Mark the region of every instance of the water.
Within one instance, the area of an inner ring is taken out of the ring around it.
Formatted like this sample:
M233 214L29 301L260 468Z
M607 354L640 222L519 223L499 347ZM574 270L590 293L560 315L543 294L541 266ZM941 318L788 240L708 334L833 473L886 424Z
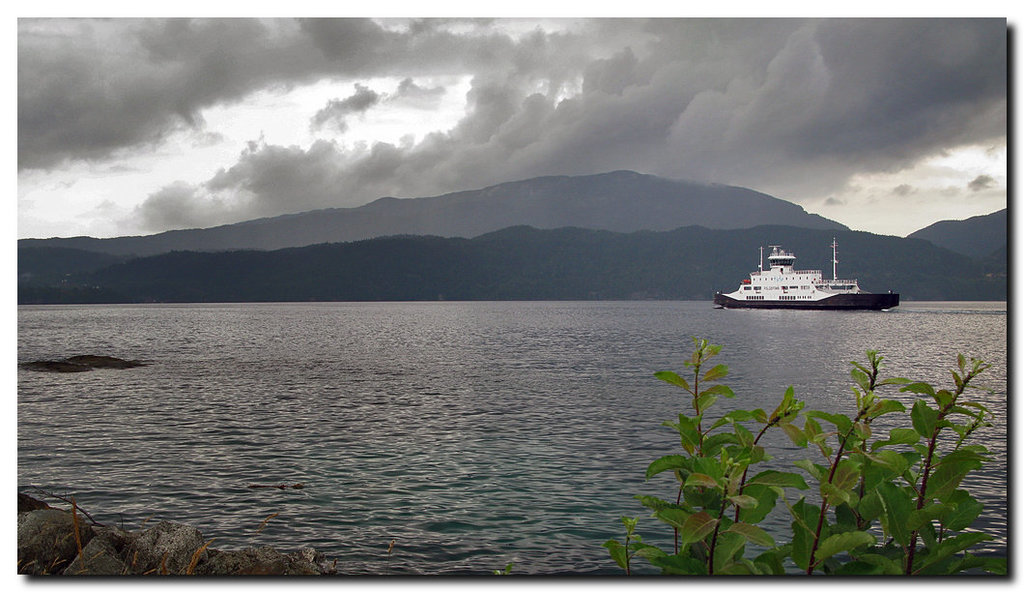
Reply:
M852 412L848 360L863 361L866 348L882 350L890 374L947 385L957 352L982 358L994 366L978 382L994 392L973 395L996 412L995 425L983 434L995 460L968 485L987 506L980 526L999 537L986 548L1005 555L1007 531L1006 391L1006 303L905 303L893 312L721 311L704 302L443 302L19 307L18 362L90 353L152 361L148 367L69 374L18 371L18 475L20 491L31 486L74 497L96 520L133 529L162 518L195 525L220 549L269 544L284 549L312 546L336 559L345 574L488 574L512 561L515 574L619 573L600 543L621 535L620 515L640 516L644 540L670 548L670 535L632 497L637 494L671 496L671 478L643 480L648 462L678 450L678 437L659 425L682 411L684 393L652 377L657 370L682 370L696 335L725 346L718 359L731 367L727 382L738 395L715 408L773 408L789 384L810 408ZM768 442L782 464L795 452L784 437ZM788 530L788 518L769 518L768 528ZM303 483L303 489L250 488L250 486Z

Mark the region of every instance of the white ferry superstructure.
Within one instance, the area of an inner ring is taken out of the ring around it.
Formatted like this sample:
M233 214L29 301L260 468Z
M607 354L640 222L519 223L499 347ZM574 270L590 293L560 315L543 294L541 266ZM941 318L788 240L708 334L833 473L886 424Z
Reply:
M820 270L794 270L795 254L783 250L779 245L770 245L772 250L768 257L769 269L763 270L763 246L758 271L750 272L750 279L744 279L737 290L729 293L717 292L713 300L717 308L775 308L849 310L887 310L899 305L899 294L893 293L877 294L866 292L860 288L856 279L837 279L837 244L834 238L832 245L833 279L826 279Z

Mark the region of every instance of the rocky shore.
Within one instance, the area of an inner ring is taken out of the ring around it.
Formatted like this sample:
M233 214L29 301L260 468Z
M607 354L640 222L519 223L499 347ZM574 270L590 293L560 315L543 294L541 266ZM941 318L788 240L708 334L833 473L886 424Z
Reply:
M86 355L78 355L59 360L40 360L22 363L18 365L28 370L43 372L57 372L61 373L76 372L84 372L102 368L124 369L148 365L140 360L126 360L109 356L88 354Z
M200 531L188 525L165 521L143 530L129 531L93 523L83 512L58 509L27 495L18 493L18 573L32 575L111 576L173 575L184 576L237 576L260 575L284 576L303 575L333 575L337 573L336 561L330 561L321 553L309 548L285 553L268 546L238 550L220 550L210 547Z

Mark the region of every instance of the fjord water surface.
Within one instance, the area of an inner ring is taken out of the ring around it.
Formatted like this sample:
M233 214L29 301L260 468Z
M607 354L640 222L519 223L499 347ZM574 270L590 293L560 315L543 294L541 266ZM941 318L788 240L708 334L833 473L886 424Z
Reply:
M670 547L670 533L632 498L637 494L671 496L672 480L666 474L644 482L648 462L678 450L678 437L660 424L685 409L685 393L652 377L656 370L682 370L695 335L725 346L718 359L729 366L735 399L721 400L715 410L761 407L771 411L790 384L810 408L851 412L849 360L863 361L865 349L881 349L889 374L948 385L958 352L993 364L978 382L991 390L972 394L997 414L981 437L995 459L967 485L987 505L980 526L997 537L985 549L1006 554L1007 303L905 303L891 312L774 311L715 310L708 302L435 302L417 303L23 306L18 309L18 362L92 353L150 361L146 367L67 374L18 371L18 490L32 487L72 496L99 521L132 529L164 519L195 525L218 548L272 545L285 550L311 545L337 561L344 574L487 574L511 562L518 574L619 573L601 543L622 536L619 516L639 516L644 541ZM767 443L780 468L805 455L783 437ZM782 514L768 518L768 527L784 537L790 521ZM304 488L253 488L249 485L297 484ZM891 391L888 395L912 403L912 395Z

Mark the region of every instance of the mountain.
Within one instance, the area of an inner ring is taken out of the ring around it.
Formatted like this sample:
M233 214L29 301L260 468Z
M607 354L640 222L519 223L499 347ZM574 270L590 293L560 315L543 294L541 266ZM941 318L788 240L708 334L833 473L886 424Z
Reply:
M39 247L18 249L18 282L48 284L59 283L71 275L94 271L121 261L126 257L61 247Z
M87 237L19 240L19 247L65 247L124 256L143 256L178 250L216 251L240 249L270 250L330 242L347 242L392 235L427 235L468 238L522 224L546 230L568 226L624 232L643 230L664 231L693 224L713 229L736 229L768 224L780 224L819 229L846 229L844 225L807 212L800 206L749 189L666 179L625 170L588 176L550 176L496 185L482 189L421 198L382 198L360 207L319 210L203 229L177 230L154 235L99 239Z
M758 246L777 243L796 253L799 269L830 269L832 237L839 241L840 276L858 278L863 289L876 292L895 290L906 300L1006 300L1005 265L1000 273L986 273L965 256L935 246L926 241L856 232L765 225L743 230L715 230L692 226L664 232L644 231L626 233L576 228L545 230L519 226L467 239L430 236L399 236L268 251L176 252L129 260L72 277L57 285L19 283L19 303L94 302L186 302L422 300L693 299L710 301L716 290L731 291L757 266Z
M978 259L993 257L1000 258L1005 262L1006 256L1008 219L1006 208L990 214L972 217L965 220L953 220L941 221L910 234L907 238L915 238L927 240L936 245L967 256Z

